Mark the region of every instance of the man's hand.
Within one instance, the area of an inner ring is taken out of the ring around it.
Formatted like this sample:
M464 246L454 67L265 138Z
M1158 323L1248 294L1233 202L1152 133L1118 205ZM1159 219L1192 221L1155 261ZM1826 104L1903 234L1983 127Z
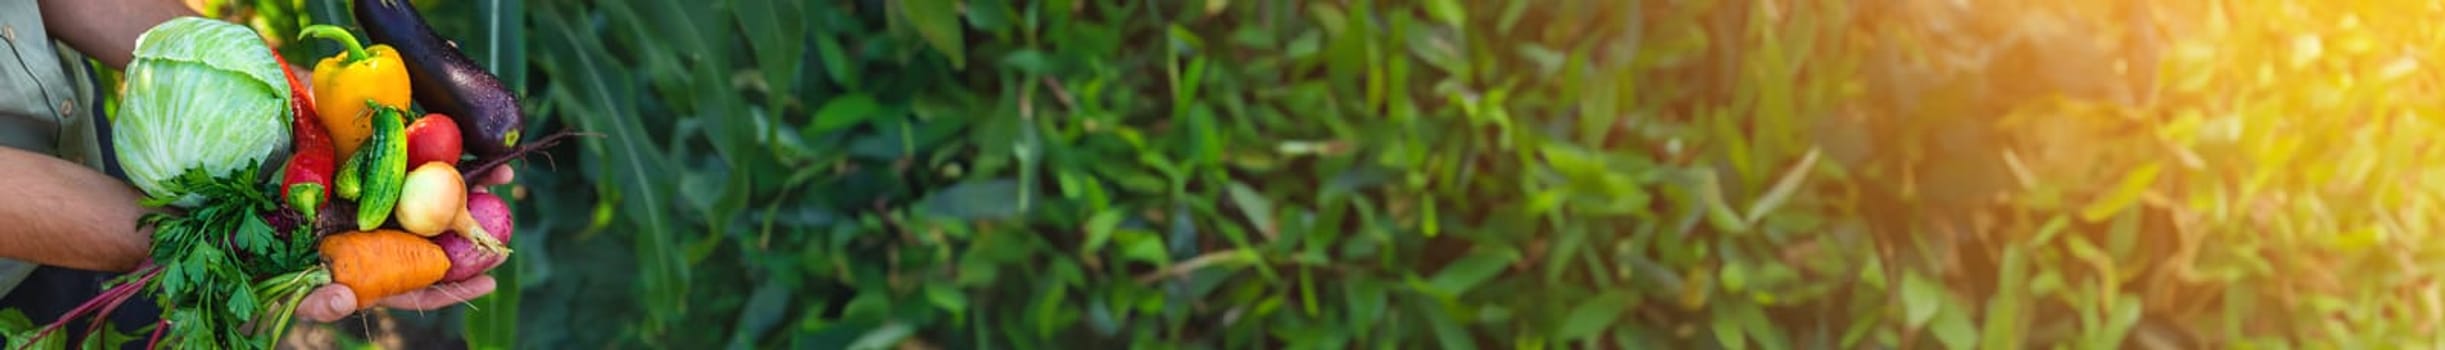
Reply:
M0 258L23 260L38 264L93 271L124 272L132 270L147 257L151 229L137 226L142 215L153 210L139 205L144 196L133 186L90 168L46 155L0 146L0 198L9 198L0 205L0 243Z
M496 287L496 282L491 276L479 276L464 281L434 285L423 289L385 298L377 304L383 307L413 310L430 310L443 308L491 293ZM352 290L343 285L331 284L312 291L298 307L297 314L307 320L318 322L333 322L356 312L358 303ZM477 182L473 192L489 192L489 187L508 183L514 179L514 173L508 165L497 167Z

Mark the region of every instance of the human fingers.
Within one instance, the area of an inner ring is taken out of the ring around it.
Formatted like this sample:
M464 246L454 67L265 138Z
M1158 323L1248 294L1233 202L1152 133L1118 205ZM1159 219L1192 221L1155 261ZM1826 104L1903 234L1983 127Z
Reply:
M515 176L515 172L511 166L503 165L488 171L474 181L473 191L481 193L489 192L492 186L507 184L514 180Z
M406 293L385 298L379 303L386 307L413 310L433 310L457 304L491 293L496 287L496 281L488 275L482 275L455 283L438 284Z
M296 310L297 316L316 322L328 323L336 321L353 313L357 310L357 302L353 291L346 286L338 284L331 284L317 288L301 301Z

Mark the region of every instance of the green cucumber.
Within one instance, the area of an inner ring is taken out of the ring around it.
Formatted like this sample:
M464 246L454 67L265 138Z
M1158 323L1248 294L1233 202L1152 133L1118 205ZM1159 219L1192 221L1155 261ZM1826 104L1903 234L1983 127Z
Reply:
M387 221L401 196L405 180L407 153L404 119L400 110L369 101L370 109L375 111L371 136L359 152L365 154L362 158L359 200L357 219L358 229L368 231L380 227Z

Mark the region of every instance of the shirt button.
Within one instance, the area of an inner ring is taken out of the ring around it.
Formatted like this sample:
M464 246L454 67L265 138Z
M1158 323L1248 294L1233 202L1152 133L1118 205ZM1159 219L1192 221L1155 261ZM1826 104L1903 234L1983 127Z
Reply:
M61 112L62 116L71 116L75 114L76 109L72 99L64 99L59 108Z

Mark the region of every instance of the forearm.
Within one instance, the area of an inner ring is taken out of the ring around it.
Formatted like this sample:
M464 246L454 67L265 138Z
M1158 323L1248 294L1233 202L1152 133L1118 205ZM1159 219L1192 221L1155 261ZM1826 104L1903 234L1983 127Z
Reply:
M122 68L131 60L137 38L145 31L170 19L186 16L199 16L196 12L178 0L48 0L39 1L45 27L52 35L83 53L113 68Z
M100 172L66 161L17 149L0 147L0 238L0 257L30 261L39 264L98 271L131 271L148 255L149 229L139 230L137 221L150 210L139 205L142 196L137 189Z

